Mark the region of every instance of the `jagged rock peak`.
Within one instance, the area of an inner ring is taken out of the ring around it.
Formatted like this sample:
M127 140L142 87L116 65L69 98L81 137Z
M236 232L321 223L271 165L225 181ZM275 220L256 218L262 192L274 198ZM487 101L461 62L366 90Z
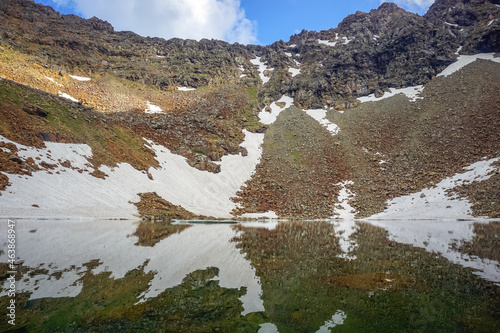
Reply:
M394 3L390 2L384 2L379 6L378 11L388 11L393 12L399 10L401 10L401 8Z
M500 0L436 0L431 6L424 17L435 24L443 24L446 22L450 24L456 24L460 26L471 26L482 20L491 20L500 16Z

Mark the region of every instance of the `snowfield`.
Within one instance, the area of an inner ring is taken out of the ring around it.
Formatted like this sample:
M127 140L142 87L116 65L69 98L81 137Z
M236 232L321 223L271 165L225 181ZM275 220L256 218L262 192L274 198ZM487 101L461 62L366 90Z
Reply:
M482 53L484 54L468 55L460 55L455 63L452 64L445 69L440 73L436 76L446 76L450 75L478 59L490 60L495 62L500 63L500 57L494 57L494 53Z
M151 168L148 172L154 177L151 181L146 173L134 169L131 165L123 163L114 168L102 165L99 169L108 175L105 180L91 176L92 169L86 158L93 156L90 147L84 144L70 144L46 142L47 149L38 149L14 143L19 149L19 156L25 158L32 157L55 165L60 161L69 160L73 167L88 170L81 173L77 170L70 169L59 166L55 170L34 172L33 176L7 175L11 184L0 196L0 216L11 217L57 217L61 218L80 217L105 218L132 218L137 212L136 207L129 202L139 202L138 192L155 192L166 200L176 205L180 205L193 213L223 218L231 216L230 213L236 206L230 199L251 176L261 156L261 146L264 135L245 131L245 139L241 146L247 148L248 156L234 155L222 157L221 172L216 174L190 167L183 156L172 154L166 147L147 142L155 152L160 165L159 169ZM12 141L0 136L0 140L8 142ZM40 208L31 206L37 204Z
M456 62L453 63L443 70L441 73L437 74L437 77L445 77L450 75L456 72L467 65L479 59L488 60L500 63L500 57L494 57L494 53L481 53L483 54L469 55L459 55ZM387 98L391 97L397 94L403 94L409 98L413 102L420 98L419 94L423 91L424 87L421 85L416 86L397 89L391 88L391 92L385 92L383 96L377 98L374 94L357 98L360 102L365 103L363 102L378 101ZM459 47L456 53L458 55L462 47Z
M500 160L500 158L487 159L474 163L467 168L465 172L457 174L443 180L434 186L412 194L396 198L388 202L389 207L383 212L373 215L370 219L431 219L462 219L471 217L471 203L464 199L453 196L449 197L446 191L452 189L457 186L475 181L481 181L489 179L497 168L492 164Z
M422 85L397 89L395 88L390 88L391 92L386 92L380 97L375 97L375 94L371 94L367 96L362 97L358 97L358 100L363 103L373 101L377 101L394 96L398 94L404 94L409 99L413 102L420 98L419 95L423 90L425 88Z
M327 111L323 109L313 109L311 110L304 110L304 112L317 121L324 127L333 135L337 135L340 130L340 128L335 124L329 121L326 117L326 115Z

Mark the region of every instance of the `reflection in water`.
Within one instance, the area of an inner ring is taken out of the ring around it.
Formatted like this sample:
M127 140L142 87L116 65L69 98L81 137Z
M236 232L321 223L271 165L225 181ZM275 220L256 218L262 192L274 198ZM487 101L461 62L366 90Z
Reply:
M457 244L465 243L472 240L475 235L474 230L474 226L480 227L483 223L468 221L455 222L451 221L423 221L404 223L400 221L371 221L373 225L379 226L385 229L389 232L389 238L400 243L409 244L426 249L429 252L433 252L438 253L452 262L467 267L478 269L475 273L491 281L500 282L500 271L498 261L489 259L484 257L472 256L465 253L461 253L457 248ZM500 237L499 228L500 222L489 222L493 232L489 235L498 235L491 240L497 243L484 244L489 248L489 252L497 253L497 258L500 251Z
M500 331L500 310L499 222L401 221L356 222L352 221L303 221L244 222L237 224L192 224L188 229L181 229L163 239L155 238L155 246L139 246L134 234L137 224L129 221L39 221L19 220L17 224L18 262L22 262L17 284L17 327L36 332L104 332L119 328L125 332L326 332L339 330L376 332L409 331ZM7 307L6 289L0 292L0 307ZM0 264L0 275L6 281L6 264ZM0 322L0 331L11 329L6 322ZM0 262L7 263L6 250L0 254ZM6 228L2 223L0 233L7 236ZM5 236L1 239L4 250L7 244Z

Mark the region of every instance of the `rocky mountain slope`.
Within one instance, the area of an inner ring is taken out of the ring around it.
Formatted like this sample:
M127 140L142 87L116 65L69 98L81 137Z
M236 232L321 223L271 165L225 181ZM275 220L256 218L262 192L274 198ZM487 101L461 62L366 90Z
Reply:
M0 215L59 216L90 215L129 218L137 205L146 212L144 199L153 196L165 204L165 210L180 206L197 215L254 217L258 214L294 218L365 217L391 210L389 201L422 192L412 204L423 210L436 206L434 217L500 216L499 191L500 67L494 52L500 52L500 1L436 0L424 17L408 12L389 2L368 13L358 12L345 18L336 28L319 32L305 31L268 46L230 44L221 41L148 38L129 32L116 32L110 24L96 18L86 20L73 15L63 15L31 0L5 0L0 3L0 147ZM468 175L433 196L425 191L479 162L486 163L482 173L468 181ZM57 200L44 197L46 191L58 191Z

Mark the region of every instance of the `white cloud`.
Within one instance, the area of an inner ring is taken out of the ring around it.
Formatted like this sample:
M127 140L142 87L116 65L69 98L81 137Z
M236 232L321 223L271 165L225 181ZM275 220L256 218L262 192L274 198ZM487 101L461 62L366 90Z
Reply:
M72 6L86 18L94 16L109 22L118 30L129 30L144 36L170 38L175 37L199 40L203 38L211 38L246 44L257 42L256 31L256 23L246 18L244 11L241 7L240 0L105 0L52 0L57 3L68 6Z
M395 0L391 1L404 8L411 11L422 12L423 10L427 10L429 6L433 4L435 0ZM386 1L380 1L382 2L380 3L384 2Z

